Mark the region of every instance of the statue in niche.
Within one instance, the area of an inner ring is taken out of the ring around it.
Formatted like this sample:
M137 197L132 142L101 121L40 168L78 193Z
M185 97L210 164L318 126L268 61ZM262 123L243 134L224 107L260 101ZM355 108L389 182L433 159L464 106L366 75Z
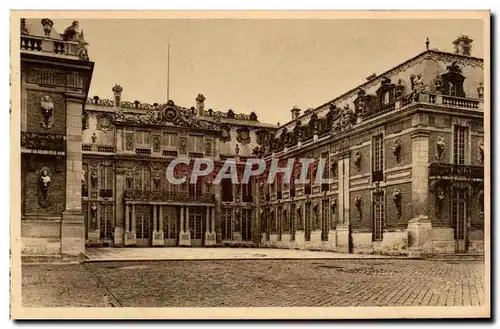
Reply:
M46 129L49 129L53 127L53 120L54 104L50 96L46 95L41 98L41 107L43 115L43 120L41 123L42 127Z
M51 176L50 171L46 168L42 168L40 175L40 180L39 178L41 188L41 192L39 195L39 204L43 207L47 207L50 203L49 197L49 193L51 181Z

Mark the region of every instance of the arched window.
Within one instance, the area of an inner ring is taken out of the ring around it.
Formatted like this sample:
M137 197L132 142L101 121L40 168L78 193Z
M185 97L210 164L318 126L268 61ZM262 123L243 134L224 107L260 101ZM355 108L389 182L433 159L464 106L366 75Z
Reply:
M135 172L134 190L146 191L150 191L151 179L151 173L150 168L146 165L140 165L136 167Z

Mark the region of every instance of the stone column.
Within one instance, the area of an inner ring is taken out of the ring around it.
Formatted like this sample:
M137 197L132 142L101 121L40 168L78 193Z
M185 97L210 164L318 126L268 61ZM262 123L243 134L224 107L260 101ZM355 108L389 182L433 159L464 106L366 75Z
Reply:
M134 204L132 204L132 224L131 231L133 234L133 239L135 239L136 231L136 205Z
M338 199L338 206L339 222L337 226L337 247L339 252L349 253L350 251L350 211L350 195L349 191L350 185L349 178L350 162L349 153L344 153L338 163L338 180L339 184Z
M125 204L125 232L127 233L131 231L130 224L130 220L129 205L127 204Z
M205 246L212 246L216 244L216 239L215 232L212 228L212 222L214 221L212 207L207 206L206 209L206 223L205 242ZM212 217L211 221L210 217Z
M153 234L152 245L155 246L163 246L164 244L163 230L161 229L160 231L160 226L162 226L162 216L161 218L162 206L160 205L153 205Z
M189 246L191 245L190 241L189 222L189 207L187 206L181 206L181 229L179 239L179 246Z
M215 216L216 214L215 207L212 207L211 211L212 213L212 215L211 220L212 218L211 225L211 232L215 234Z
M158 230L162 235L163 237L163 205L159 205L159 226Z
M429 171L428 173L429 159L429 136L427 132L418 131L412 134L412 197L411 201L412 213L412 218L408 224L408 249L411 255L423 255L432 253L432 225L428 217Z
M82 113L85 100L83 97L77 97L66 95L66 180L65 184L66 192L65 209L62 215L61 230L61 252L63 255L76 256L85 252L85 226L81 203L82 199L81 192L82 162Z
M125 227L123 210L124 187L124 169L122 168L115 167L115 192L114 190L115 198L115 212L114 245L117 246L122 246L124 242L124 225Z

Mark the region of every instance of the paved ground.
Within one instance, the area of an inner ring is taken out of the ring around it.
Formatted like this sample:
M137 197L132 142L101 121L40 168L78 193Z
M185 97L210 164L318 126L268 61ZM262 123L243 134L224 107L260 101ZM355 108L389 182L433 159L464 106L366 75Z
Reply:
M43 306L47 307L64 306L184 307L321 306L427 306L440 305L453 306L466 305L479 306L484 304L483 263L479 261L443 261L388 259L351 259L347 260L253 260L98 262L75 265L62 265L46 264L22 266L22 290L23 306Z
M282 249L258 248L87 248L85 254L89 261L124 261L147 260L220 260L243 259L354 259L377 258L391 258L388 256L336 253L332 252Z

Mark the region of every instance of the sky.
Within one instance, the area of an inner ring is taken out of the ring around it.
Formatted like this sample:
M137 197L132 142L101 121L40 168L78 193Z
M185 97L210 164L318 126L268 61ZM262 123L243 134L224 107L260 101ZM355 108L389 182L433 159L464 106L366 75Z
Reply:
M239 113L256 112L261 122L286 124L291 118L290 110L294 106L304 109L318 106L361 84L373 73L379 74L424 51L426 38L430 39L430 48L453 52L452 42L462 33L473 39L472 56L483 57L483 23L479 20L358 19L354 20L324 19L276 19L272 20L240 19L120 19L81 19L80 24L89 45L89 57L95 64L89 97L112 98L112 88L116 83L123 87L122 100L165 103L166 99L167 81L167 47L169 35L171 47L170 66L170 98L177 104L187 107L195 106L195 97L201 93L206 97L205 107L226 112L230 108ZM61 31L72 22L68 20L56 20L54 28Z

